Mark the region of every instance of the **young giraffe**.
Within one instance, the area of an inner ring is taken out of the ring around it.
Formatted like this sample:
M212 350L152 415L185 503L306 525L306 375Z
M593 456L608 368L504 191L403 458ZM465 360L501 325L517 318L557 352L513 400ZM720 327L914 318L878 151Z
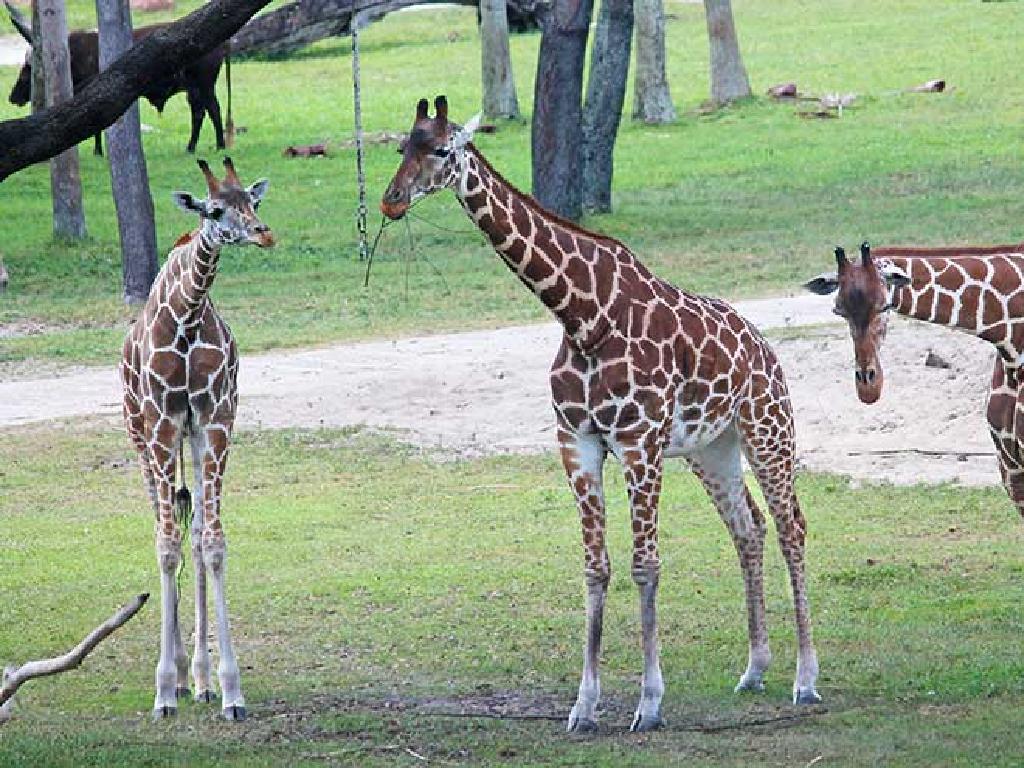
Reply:
M175 516L175 466L185 434L189 436L195 476L195 513L190 533L195 576L195 647L192 665L196 701L215 701L211 684L206 591L207 569L212 579L220 655L218 674L222 695L222 713L229 720L243 720L246 713L236 658L232 647L224 588L226 544L220 517L221 490L236 407L238 358L234 338L207 295L217 272L220 249L225 245L274 246L273 234L255 213L269 183L263 179L244 189L229 158L224 159L226 177L219 182L204 160L197 161L207 181L209 198L197 199L185 192L173 193L178 206L201 217L201 228L179 239L154 283L147 301L125 340L120 371L124 389L124 415L129 435L139 453L142 474L156 514L156 548L162 587L160 657L156 670L155 719L175 714L177 697L188 695L187 661L178 619L175 574L181 560L181 528Z
M860 263L848 261L843 248L836 248L837 272L822 274L804 285L815 294L827 295L836 292L834 312L847 319L854 344L856 389L859 399L868 405L880 399L884 378L878 355L886 330L889 311L971 333L994 344L997 354L988 398L987 421L997 452L1003 484L1017 509L1024 515L1024 377L1020 369L1024 356L1024 248L1020 245L931 249L895 248L878 249L875 253L886 257L876 259L867 243L862 243Z
M632 578L639 588L644 661L641 697L631 728L639 732L660 726L663 685L656 634L655 607L660 568L657 544L657 513L664 457L683 456L701 480L732 535L744 574L748 615L749 661L736 690L760 689L770 658L763 593L762 561L765 521L743 481L741 456L746 455L769 504L789 571L794 597L799 650L793 700L797 703L820 702L815 686L818 667L812 641L804 578L805 523L794 492L794 437L792 412L783 373L771 349L755 328L723 301L685 293L655 277L620 242L582 229L546 211L500 176L470 142L476 118L465 129L447 122L447 100L437 97L435 118L429 118L427 100L420 100L409 139L400 147L403 159L381 202L381 209L390 219L398 219L422 196L449 187L510 268L562 322L566 333L551 369L550 381L562 460L579 508L583 531L587 593L587 639L580 693L567 721L570 732L596 728L602 617L611 570L606 549L602 467L609 450L623 464L631 510L633 538Z

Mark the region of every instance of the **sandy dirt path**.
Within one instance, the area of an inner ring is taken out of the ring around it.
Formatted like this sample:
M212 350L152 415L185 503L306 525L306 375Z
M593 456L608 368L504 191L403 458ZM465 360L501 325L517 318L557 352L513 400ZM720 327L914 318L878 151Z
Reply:
M364 425L392 432L439 455L467 456L552 449L554 440L546 373L560 339L560 326L546 324L247 356L241 362L239 428L336 427ZM883 353L887 389L878 405L862 406L854 395L852 351L846 328L830 313L831 299L807 296L736 303L739 310L770 335L788 376L797 418L800 459L805 468L837 472L859 478L903 483L957 481L966 484L998 484L997 468L982 414L994 353L990 346L967 335L894 317ZM62 377L0 382L0 428L56 419L119 414L119 386L113 369L87 369ZM924 359L930 349L951 363L950 369L925 367Z
M28 50L28 46L24 39L18 35L0 35L0 66L6 66L19 67L25 62L25 55Z

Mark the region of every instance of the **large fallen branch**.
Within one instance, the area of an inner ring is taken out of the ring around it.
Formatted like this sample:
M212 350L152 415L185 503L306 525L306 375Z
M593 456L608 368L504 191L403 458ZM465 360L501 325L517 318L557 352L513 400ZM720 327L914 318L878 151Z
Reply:
M49 659L28 662L17 668L9 667L4 669L0 694L0 724L10 719L14 695L20 686L31 679L61 673L78 667L89 653L102 641L132 618L148 600L149 594L140 594L91 632L76 646L64 655Z
M48 159L106 128L119 118L149 84L199 58L227 39L257 12L268 4L271 0L212 0L207 5L142 39L106 70L96 77L71 100L24 118L0 122L0 181L32 164Z

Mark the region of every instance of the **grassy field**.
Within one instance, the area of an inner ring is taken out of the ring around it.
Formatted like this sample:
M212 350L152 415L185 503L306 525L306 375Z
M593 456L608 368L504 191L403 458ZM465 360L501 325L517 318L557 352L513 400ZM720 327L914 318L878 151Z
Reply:
M947 765L1018 765L1024 745L1021 560L1024 532L1000 489L851 488L842 478L805 475L799 489L809 521L809 580L826 705L794 720L788 701L794 662L790 600L781 556L768 541L767 602L775 659L764 695L735 696L730 691L747 658L742 590L732 544L694 478L672 462L662 509L663 584L660 598L667 729L644 737L627 734L640 672L635 591L627 574L628 524L622 484L614 467L608 469L613 579L605 630L603 733L589 739L566 736L561 723L574 697L583 641L583 593L578 525L560 470L551 456L434 464L384 438L349 432L282 432L239 434L227 480L225 518L230 544L229 591L234 631L251 719L240 727L220 723L215 708L186 704L175 722L149 723L159 612L154 600L77 671L24 686L14 720L0 730L0 765L413 765L422 763L408 749L438 765L680 765L808 765ZM130 450L119 430L96 423L79 427L25 429L0 433L0 474L5 500L0 542L0 664L61 652L130 595L158 589L150 519ZM503 707L506 714L550 717L534 720L443 717L438 712L493 712ZM191 627L191 576L186 574L182 612ZM776 724L743 726L764 718L784 718Z
M804 120L794 116L796 107L759 98L709 115L697 110L707 93L706 35L701 5L668 1L669 76L681 119L667 128L624 123L618 144L613 215L588 218L587 225L623 238L662 275L686 287L732 297L789 290L828 263L829 248L836 242L985 242L1020 239L1024 194L1020 133L1024 102L1017 73L1019 8L1011 3L851 0L742 0L735 8L745 59L756 93L777 82L794 79L804 92L853 91L861 96L841 120ZM348 41L325 42L287 61L246 61L234 66L236 121L248 129L232 152L245 179L268 176L272 186L263 211L282 243L274 252L235 251L227 254L214 294L246 351L357 338L497 325L542 318L542 307L511 278L447 193L425 203L416 212L444 229L413 219L414 250L401 226L387 230L369 290L362 287L363 266L356 261L354 152L340 144L351 136L352 116ZM0 340L0 360L111 361L131 312L121 306L119 256L106 164L82 145L81 159L91 240L74 247L50 241L47 168L31 168L0 185L0 247L14 284L0 299L0 326L36 332ZM454 116L469 116L479 107L479 46L472 9L443 9L397 14L369 28L364 37L364 123L369 133L406 130L417 98L447 92ZM170 190L201 188L201 176L184 152L189 110L179 96L161 117L144 103L142 120L155 128L145 139L162 249L193 224L170 203ZM513 182L529 188L529 125L525 121L480 138L479 146ZM529 113L538 34L514 36L513 58L521 102ZM366 158L372 211L397 161L393 145L373 145ZM283 159L285 145L336 141L329 159ZM943 95L906 94L901 90L933 77L946 77L953 90ZM74 1L70 13L75 25L89 25L89 3ZM205 156L215 155L208 125L200 145ZM0 87L7 88L17 70L0 68ZM0 119L19 114L3 99Z

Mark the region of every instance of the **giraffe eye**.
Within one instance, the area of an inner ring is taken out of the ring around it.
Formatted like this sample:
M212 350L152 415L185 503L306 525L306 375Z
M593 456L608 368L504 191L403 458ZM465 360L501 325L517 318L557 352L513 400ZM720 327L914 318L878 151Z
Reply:
M450 151L450 150L444 147L440 147L433 150L433 154L438 157L443 158L447 157Z
M209 218L215 221L221 219L224 213L224 209L219 207L216 207L209 209L208 214Z

